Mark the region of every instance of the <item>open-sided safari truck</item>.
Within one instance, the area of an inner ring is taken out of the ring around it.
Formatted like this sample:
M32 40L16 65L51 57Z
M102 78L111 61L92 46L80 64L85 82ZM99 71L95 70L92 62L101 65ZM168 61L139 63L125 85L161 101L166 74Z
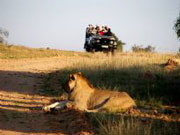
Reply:
M85 41L84 48L87 52L95 52L99 51L108 52L112 52L114 55L114 53L117 48L117 42L116 40L112 35L110 28L107 27L107 26L100 28L99 26L93 27L92 25L88 25L90 26L86 29L86 37Z

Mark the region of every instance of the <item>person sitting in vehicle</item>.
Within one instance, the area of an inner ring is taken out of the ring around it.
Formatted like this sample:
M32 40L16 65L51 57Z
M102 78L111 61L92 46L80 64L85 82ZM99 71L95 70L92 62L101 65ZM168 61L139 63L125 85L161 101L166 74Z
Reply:
M86 38L87 38L92 35L92 32L94 28L92 24L89 24L87 28L86 29Z
M102 26L102 32L105 33L107 32L107 29L106 31L105 26Z
M91 24L89 24L88 29L88 31L90 34L93 28L93 25Z
M91 34L92 35L96 35L97 31L94 27L92 27Z
M102 36L104 33L101 28L101 27L97 25L95 29L96 29L96 35L98 35Z
M89 33L90 23L86 29L86 38L90 37L89 36Z
M106 32L103 34L107 36L112 36L112 33L110 28L106 26L105 27Z
M103 29L101 28L100 27L98 33L100 36L104 35Z
M100 28L97 24L95 28L96 32L96 35L98 35L98 32Z
M109 28L106 34L108 36L112 36L112 33L110 28Z

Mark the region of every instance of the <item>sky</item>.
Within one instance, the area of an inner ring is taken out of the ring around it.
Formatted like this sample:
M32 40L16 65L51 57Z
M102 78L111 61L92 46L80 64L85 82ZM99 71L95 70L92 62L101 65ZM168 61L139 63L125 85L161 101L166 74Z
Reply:
M120 40L126 43L124 47L124 51L131 50L132 46L136 44L145 47L148 45L154 46L156 51L159 52L172 53L177 52L180 47L180 39L179 41L173 28L175 22L180 12L180 0L0 0L0 27L9 31L8 44L21 45L38 48L44 48L48 47L54 49L78 51L84 51L83 47L85 39L85 30L88 24L101 25L108 25Z

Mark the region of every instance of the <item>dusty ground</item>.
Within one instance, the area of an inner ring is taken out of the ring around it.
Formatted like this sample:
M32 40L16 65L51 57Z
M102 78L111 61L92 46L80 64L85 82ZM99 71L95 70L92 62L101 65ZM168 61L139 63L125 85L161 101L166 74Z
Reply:
M68 66L66 60L69 60L69 58L63 58L56 57L52 58L47 58L16 60L4 60L0 59L0 134L5 135L22 135L26 134L30 135L59 134L57 135L66 134L89 134L90 129L85 117L82 113L74 110L65 110L55 115L51 114L44 114L41 109L42 106L49 103L50 99L51 98L38 95L36 91L42 83L43 76L47 73L51 71L63 68L66 66ZM73 62L73 59L70 61Z

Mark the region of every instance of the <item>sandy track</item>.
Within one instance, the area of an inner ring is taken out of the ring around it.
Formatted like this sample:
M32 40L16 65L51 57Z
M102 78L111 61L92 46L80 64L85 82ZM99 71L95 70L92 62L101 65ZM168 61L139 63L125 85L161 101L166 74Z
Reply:
M59 134L57 135L66 134L76 134L84 132L89 132L88 124L83 114L79 112L72 110L65 110L55 115L49 114L45 114L41 111L41 107L45 104L48 104L51 98L38 95L36 92L40 85L45 74L51 71L64 68L68 66L74 62L74 58L62 57L54 57L52 58L40 58L34 59L12 60L4 60L0 59L0 134L5 135L19 135L30 134L34 135L39 134L37 135L52 134ZM67 64L69 60L71 63Z

